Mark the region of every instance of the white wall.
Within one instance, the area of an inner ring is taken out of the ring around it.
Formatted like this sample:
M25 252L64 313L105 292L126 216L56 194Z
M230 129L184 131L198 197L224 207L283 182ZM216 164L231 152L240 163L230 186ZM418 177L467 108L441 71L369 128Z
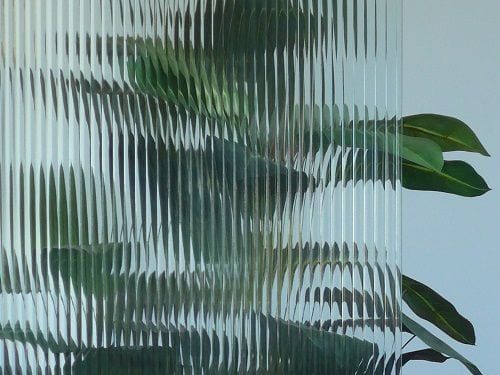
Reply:
M403 198L403 261L405 273L427 283L452 301L461 313L470 319L476 328L477 346L454 345L459 351L476 363L485 374L499 373L498 354L500 329L498 320L500 316L500 114L500 3L496 0L404 0L403 114L434 112L455 116L470 124L493 157L489 158L467 154L449 155L467 159L486 179L493 191L480 198L461 198L438 193L404 191ZM416 362L405 367L404 374L467 374L466 369L458 362L450 360L444 365Z

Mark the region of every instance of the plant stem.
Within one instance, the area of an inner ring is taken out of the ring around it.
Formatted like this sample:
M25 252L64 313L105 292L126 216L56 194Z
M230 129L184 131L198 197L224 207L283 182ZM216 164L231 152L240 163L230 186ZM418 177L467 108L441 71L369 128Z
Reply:
M417 335L413 335L402 347L403 350L416 336Z

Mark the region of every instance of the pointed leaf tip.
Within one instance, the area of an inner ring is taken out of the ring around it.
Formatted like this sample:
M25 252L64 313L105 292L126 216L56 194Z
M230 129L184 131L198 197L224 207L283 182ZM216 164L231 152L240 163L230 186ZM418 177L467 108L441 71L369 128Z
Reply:
M407 161L403 161L403 186L411 190L434 191L438 191L468 197L476 197L484 194L491 190L484 179L475 171L473 167L463 161L445 161L443 168L440 172Z
M410 116L403 117L403 134L409 136L426 138L435 142L439 145L444 152L451 151L461 151L478 153L488 157L490 155L482 144L479 139L469 126L461 120L447 116L435 114L419 114Z
M459 361L469 370L471 374L476 375L482 375L481 371L471 362L464 357L443 341L434 335L425 328L418 323L413 320L409 317L403 313L403 324L410 332L414 334L425 344L429 346L429 348Z
M454 339L465 344L474 345L476 341L474 328L471 322L460 314L452 304L436 292L429 287L407 276L403 275L403 298L405 302L415 314L433 324Z

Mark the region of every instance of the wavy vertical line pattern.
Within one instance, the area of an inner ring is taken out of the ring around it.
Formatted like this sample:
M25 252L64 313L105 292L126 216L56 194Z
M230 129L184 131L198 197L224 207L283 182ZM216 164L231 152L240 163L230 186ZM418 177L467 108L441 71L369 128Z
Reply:
M0 2L0 364L1 373L159 373L246 373L397 374L401 372L400 176L399 129L400 110L401 0L45 0L4 0Z

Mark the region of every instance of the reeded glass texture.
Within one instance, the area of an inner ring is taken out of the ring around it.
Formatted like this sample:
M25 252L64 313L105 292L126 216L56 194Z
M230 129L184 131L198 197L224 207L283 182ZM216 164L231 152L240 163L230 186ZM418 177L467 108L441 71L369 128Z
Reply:
M399 157L401 0L0 0L0 241L0 366L3 373L135 373L139 374L216 373L396 374L400 372L400 161Z

